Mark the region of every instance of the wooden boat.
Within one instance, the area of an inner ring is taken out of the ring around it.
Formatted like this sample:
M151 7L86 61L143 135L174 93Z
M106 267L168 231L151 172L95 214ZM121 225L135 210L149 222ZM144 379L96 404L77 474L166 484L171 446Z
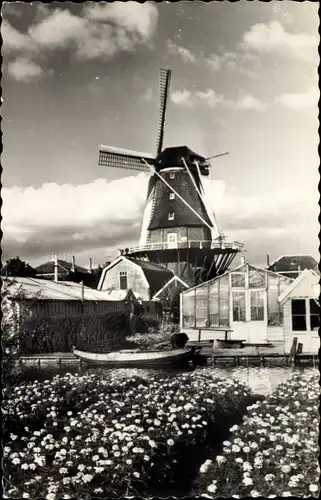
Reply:
M142 366L172 364L178 364L191 359L194 353L194 348L184 349L177 349L158 351L143 351L139 349L127 350L122 350L117 352L103 353L96 353L86 352L75 349L73 350L74 355L87 364L91 365L108 366Z

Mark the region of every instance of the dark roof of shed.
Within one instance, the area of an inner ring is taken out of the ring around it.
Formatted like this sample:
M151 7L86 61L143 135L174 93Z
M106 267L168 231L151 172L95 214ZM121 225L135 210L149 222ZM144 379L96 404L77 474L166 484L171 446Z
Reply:
M54 262L52 261L48 261L48 262L41 264L38 266L34 268L36 270L37 274L54 274ZM58 273L61 273L70 272L72 268L72 263L62 260L58 259ZM74 269L78 272L84 273L88 273L88 270L76 264Z
M316 260L312 256L306 255L285 255L278 259L268 267L268 270L275 272L283 272L296 271L300 267L301 271L305 269L315 269L318 264Z
M125 257L129 260L140 267L143 271L148 282L152 296L162 288L175 274L170 270L161 265L147 261Z

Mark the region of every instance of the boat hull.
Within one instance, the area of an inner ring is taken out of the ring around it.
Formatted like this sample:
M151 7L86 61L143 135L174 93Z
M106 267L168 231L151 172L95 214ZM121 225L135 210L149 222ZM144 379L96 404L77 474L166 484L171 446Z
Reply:
M74 349L74 355L89 366L112 366L127 367L125 366L138 367L168 365L178 364L183 363L191 359L194 353L194 348L190 349L177 349L170 351L143 352L138 350L136 351L123 351L108 353L90 353Z

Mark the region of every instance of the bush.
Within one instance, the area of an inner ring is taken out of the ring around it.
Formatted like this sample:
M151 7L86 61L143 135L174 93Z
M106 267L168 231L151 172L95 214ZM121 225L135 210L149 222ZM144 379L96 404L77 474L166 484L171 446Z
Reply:
M91 315L80 315L73 317L39 317L34 319L30 319L25 322L23 330L20 334L20 354L36 354L52 352L71 352L74 345L81 350L88 350L94 352L107 352L118 348L124 342L128 329L128 321L127 316L123 313L107 313L109 314Z
M223 453L216 457L215 463L208 462L204 464L195 486L194 494L201 495L205 493L213 497L234 495L272 497L280 495L298 497L319 495L319 478L320 472L318 462L319 449L318 445L319 401L319 373L314 370L308 370L302 373L297 373L278 386L274 393L265 400L250 407L241 427L235 426L231 428L231 437L223 443Z
M93 375L56 377L51 381L39 382L18 387L11 391L5 391L3 404L4 426L4 467L6 494L13 498L22 497L32 498L45 497L50 499L75 497L86 500L93 496L117 498L126 494L167 496L172 493L187 492L205 450L213 441L222 439L221 429L246 407L251 397L250 389L233 380L218 379L209 374L196 371L174 379L170 376L159 379L152 377L147 381L138 377L117 379L111 374L107 379Z

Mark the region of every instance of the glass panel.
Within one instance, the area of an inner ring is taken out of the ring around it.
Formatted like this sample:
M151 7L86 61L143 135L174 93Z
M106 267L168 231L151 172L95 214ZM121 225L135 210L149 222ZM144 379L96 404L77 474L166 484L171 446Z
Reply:
M245 277L245 273L238 273L234 272L236 273L231 273L231 282L232 288L245 288L245 282L246 284Z
M264 321L264 297L265 291L251 291L250 296L251 319L253 321Z
M209 284L209 326L219 326L219 292L218 281Z
M219 326L229 326L230 323L229 318L229 276L227 275L222 277L218 280L219 292Z
M183 322L183 326L188 327L195 327L195 292L194 290L191 292L189 292L182 295L182 304Z
M126 290L127 288L127 275L120 275L120 289L122 290Z
M305 299L292 299L291 303L292 309L292 327L293 331L305 331L307 330L306 321L306 304Z
M245 292L232 292L233 302L233 321L237 322L244 321L245 321Z
M266 273L263 271L255 269L249 269L249 287L252 288L265 288L266 284Z
M315 301L314 299L310 299L310 324L311 330L318 330L320 326L320 318L319 313L320 315L320 309L318 305Z
M204 327L208 326L208 285L204 286L201 286L195 290L196 294L196 326L199 327Z
M269 283L267 299L268 321L268 326L276 326L281 325L281 307L278 302L278 298L279 294L278 284L271 284L269 279Z

